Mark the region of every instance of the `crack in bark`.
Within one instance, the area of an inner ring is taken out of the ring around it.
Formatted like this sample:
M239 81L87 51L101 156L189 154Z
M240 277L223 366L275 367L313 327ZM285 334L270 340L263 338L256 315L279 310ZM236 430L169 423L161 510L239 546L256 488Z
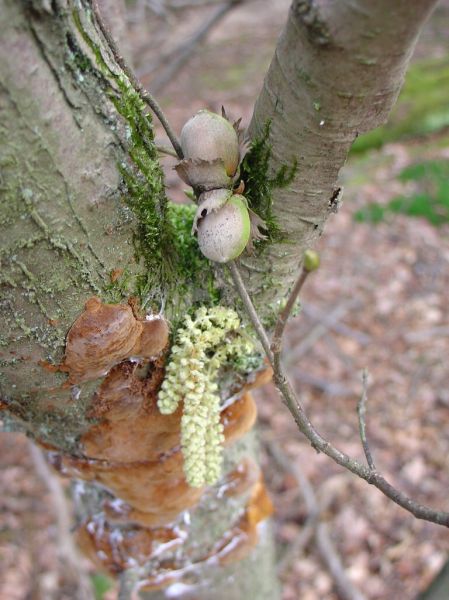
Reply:
M79 111L81 107L74 102L69 96L61 80L58 70L52 62L40 37L33 23L32 18L28 20L30 31L36 43L36 45L44 60L50 70L65 101L71 110L70 112L77 127L81 130L83 129L82 125L80 122L76 111Z

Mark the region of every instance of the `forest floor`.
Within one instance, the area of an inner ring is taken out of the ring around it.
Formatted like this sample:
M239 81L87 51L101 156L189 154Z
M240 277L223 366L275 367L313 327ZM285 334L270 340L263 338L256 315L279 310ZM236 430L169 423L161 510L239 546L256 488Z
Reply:
M403 491L421 503L447 510L449 479L449 319L447 306L449 289L449 186L446 174L449 161L449 132L444 111L433 105L430 114L438 116L436 127L425 111L412 119L413 131L398 127L384 146L353 155L341 175L345 190L343 207L330 220L319 243L323 266L309 279L302 295L303 311L290 323L284 357L290 374L317 429L343 451L364 461L358 433L356 406L362 390L361 373L365 367L369 370L368 433L378 470ZM308 515L298 478L306 477L312 485L335 547L350 580L368 600L416 600L448 558L449 532L441 527L417 520L375 490L315 452L299 433L271 384L257 392L264 473L275 507L274 524L283 589L283 600L338 600L334 579L322 561L313 539L302 548L298 542ZM253 0L229 13L187 64L157 95L177 130L197 109L205 107L218 111L223 103L230 114L247 124L287 10L288 1ZM36 474L25 437L18 434L0 435L0 598L11 600L72 600L69 587L65 590L57 564L56 526L48 491ZM151 90L148 67L158 47L167 52L201 23L206 13L198 10L170 14L168 19L158 19L147 9L145 19L131 18L130 29L136 67ZM428 60L448 65L449 5L446 0L429 23L415 51L415 65ZM434 209L418 217L410 217L410 199L425 196ZM167 160L167 185L170 198L182 198L181 187ZM404 123L413 110L404 101L393 114L393 125ZM115 591L100 594L100 581L97 597L114 600ZM449 80L445 76L446 106L449 93ZM413 130L420 117L423 130Z

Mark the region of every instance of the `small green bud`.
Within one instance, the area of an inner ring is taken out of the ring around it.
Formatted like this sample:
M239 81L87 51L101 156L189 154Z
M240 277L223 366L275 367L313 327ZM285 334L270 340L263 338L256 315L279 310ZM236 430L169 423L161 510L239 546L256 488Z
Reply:
M320 257L318 253L313 250L309 249L304 252L303 266L306 271L311 272L318 269L320 265Z

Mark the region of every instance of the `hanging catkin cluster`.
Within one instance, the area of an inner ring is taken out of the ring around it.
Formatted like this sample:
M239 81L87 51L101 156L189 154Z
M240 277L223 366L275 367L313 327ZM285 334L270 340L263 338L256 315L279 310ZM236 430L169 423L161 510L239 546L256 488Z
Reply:
M166 414L174 413L181 399L184 403L181 424L181 442L184 459L184 470L187 482L193 487L200 487L206 484L214 484L220 477L222 461L223 427L220 421L220 398L218 392L217 377L219 369L229 360L252 352L254 345L240 334L240 319L234 310L223 307L202 308L197 311L193 320L187 316L183 327L178 330L175 342L171 349L171 357L158 398L158 406L161 413Z

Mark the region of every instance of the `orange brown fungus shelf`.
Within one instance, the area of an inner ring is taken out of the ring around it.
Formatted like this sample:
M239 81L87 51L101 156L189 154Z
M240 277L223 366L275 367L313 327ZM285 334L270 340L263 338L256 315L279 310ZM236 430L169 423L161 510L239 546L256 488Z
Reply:
M161 317L155 317L149 320L137 319L131 306L118 304L104 304L97 297L92 297L86 302L84 311L71 327L67 336L65 357L62 367L69 375L69 383L76 384L95 379L106 375L111 368L122 361L131 357L151 358L161 353L167 345L169 332L168 323Z
M94 516L79 526L77 535L81 547L99 566L113 573L120 572L132 563L144 564L160 553L160 546L174 548L184 542L173 524L182 512L196 506L204 490L190 487L185 481L180 443L181 406L172 415L162 415L157 408L157 394L164 377L164 351L168 345L169 328L165 320L159 316L144 320L135 316L135 307L102 303L98 298L91 298L67 335L66 353L62 367L68 374L68 382L73 385L105 376L93 397L89 415L95 422L79 441L83 457L50 453L52 463L65 475L98 483L107 488L116 498L103 502L103 517ZM245 459L227 477L222 487L225 496L245 495L249 497L244 515L216 546L213 555L222 563L240 559L257 542L257 524L271 513L271 504L266 494L258 466L251 459ZM221 414L226 444L233 443L253 427L256 417L256 406L248 389L262 385L271 378L270 369L258 373L254 381L242 390L242 396L223 410ZM154 589L168 584L173 580L168 563L161 563L161 574L151 581L145 584Z
M273 514L273 505L266 491L263 480L260 476L253 488L244 513L235 525L216 543L213 552L198 559L192 566L196 567L208 562L226 565L244 559L258 542L258 524ZM144 579L140 587L141 591L155 591L182 579L183 575L181 568L178 576L176 573L169 570Z

